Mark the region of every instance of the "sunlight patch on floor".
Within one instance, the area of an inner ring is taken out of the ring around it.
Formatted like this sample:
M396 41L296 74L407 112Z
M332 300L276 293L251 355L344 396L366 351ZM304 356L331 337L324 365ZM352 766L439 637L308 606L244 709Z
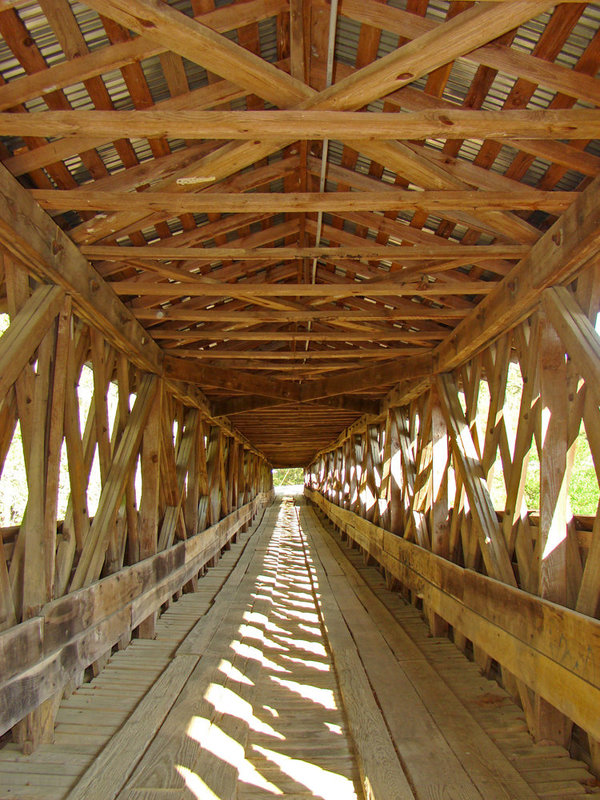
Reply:
M274 763L285 773L309 789L314 796L326 800L349 800L357 797L351 780L306 761L290 757L257 745L253 745L253 749L260 753L266 758Z
M190 721L186 734L201 747L198 753L187 766L179 765L177 770L189 791L200 800L222 800L215 790L228 764L237 773L239 797L244 798L244 784L265 793L264 797L302 794L307 791L324 800L343 800L356 798L350 749L344 736L344 717L337 704L337 690L317 603L318 585L294 506L283 501L264 558L246 602L240 603L237 633L227 646L231 654L221 659L203 694L205 705ZM339 762L341 773L335 771Z

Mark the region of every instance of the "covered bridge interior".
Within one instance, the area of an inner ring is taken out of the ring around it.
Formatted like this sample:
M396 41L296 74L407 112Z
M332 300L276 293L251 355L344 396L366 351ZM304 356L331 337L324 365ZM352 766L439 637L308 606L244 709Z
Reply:
M600 791L600 341L597 331L600 285L600 5L546 0L0 0L0 313L0 448L2 523L0 534L0 798L165 800L169 798L360 797L384 800L581 798ZM304 496L274 497L272 468L304 467ZM12 504L9 466L19 457L22 506Z

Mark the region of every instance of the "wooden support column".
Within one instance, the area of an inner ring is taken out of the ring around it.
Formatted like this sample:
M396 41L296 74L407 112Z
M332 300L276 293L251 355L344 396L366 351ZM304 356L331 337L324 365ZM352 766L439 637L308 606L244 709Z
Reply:
M142 442L141 472L142 480L142 492L140 504L139 523L139 560L147 558L157 553L158 534L160 521L159 516L160 474L162 431L162 399L164 391L162 381L157 392L156 398L147 420ZM137 630L140 638L154 638L155 630L156 612L153 612L140 623Z
M171 546L178 531L180 538L185 538L186 534L184 525L181 521L182 506L185 494L185 481L192 455L196 446L196 433L198 417L198 408L187 408L185 412L183 423L179 425L177 454L175 461L176 478L175 495L175 503L167 505L159 536L158 549L162 550Z
M102 567L110 533L131 467L137 454L146 422L154 401L158 384L158 380L153 376L145 376L140 383L135 404L111 465L100 499L99 505L82 552L71 586L73 590L89 584L99 577Z
M456 384L452 375L443 373L437 380L439 398L450 436L456 465L460 472L466 490L474 520L484 562L489 575L515 587L516 582L508 552L489 493L480 460L467 423L460 405Z
M32 427L27 471L28 501L20 534L24 542L22 612L24 620L36 615L43 604L53 599L57 529L57 509L61 446L63 435L66 377L69 356L71 323L70 300L65 300L57 321L52 320L38 350L38 364L34 387L33 409L31 419ZM54 741L54 722L62 691L48 699L23 719L14 729L14 738L22 744L25 753L31 753L40 743Z
M342 507L347 509L350 507L351 493L352 469L352 443L351 439L347 439L344 444L343 467L343 488L341 502Z
M247 502L248 492L248 482L247 477L250 452L244 448L241 450L239 460L239 475L238 479L239 497L239 505L243 505ZM244 524L240 530L243 532L247 531L250 526L250 520Z
M403 538L416 539L417 543L429 549L430 545L426 521L417 504L419 491L418 476L418 470L421 455L419 451L419 462L415 453L415 449L409 431L409 422L408 418L401 423L398 417L398 436L402 458L402 462L404 477L404 527L402 532Z
M534 561L538 576L538 591L541 597L563 605L567 604L568 567L567 544L567 526L569 521L567 451L568 440L567 369L564 348L555 330L545 318L540 321L540 379L542 410L542 439L540 469L540 528L534 554ZM543 698L536 694L535 701L534 735L537 740L551 739L567 747L573 723Z
M402 505L403 474L402 465L402 457L399 433L401 424L402 409L396 408L391 410L389 415L390 425L389 429L390 441L390 478L388 495L389 509L389 528L393 533L401 534L404 523L404 517Z
M212 525L219 521L220 517L220 507L221 503L220 494L220 462L222 458L222 434L220 429L215 426L211 426L209 436L207 451L208 493L208 515L207 524Z
M448 491L449 448L447 429L436 387L432 385L431 392L431 437L432 445L430 529L432 552L444 558L449 558L449 514ZM431 630L434 636L446 635L448 628L447 622L432 611L428 611L428 617Z
M193 536L198 532L200 485L201 481L200 454L203 449L203 440L201 444L204 433L203 427L199 419L197 420L189 465L188 475L186 487L186 494L184 502L184 518L187 538Z
M6 332L2 335L0 347L0 402L4 401L6 394L34 353L60 309L63 302L64 292L60 287L40 286L33 294L14 319Z
M208 525L209 501L209 489L208 466L207 456L209 427L207 422L199 421L199 433L197 445L198 449L197 458L198 479L199 483L199 499L197 511L197 531L203 531Z

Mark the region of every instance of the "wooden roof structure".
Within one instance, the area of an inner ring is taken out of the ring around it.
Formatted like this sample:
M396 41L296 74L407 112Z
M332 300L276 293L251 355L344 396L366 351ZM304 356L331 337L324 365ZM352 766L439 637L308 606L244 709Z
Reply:
M144 369L196 387L206 415L235 429L275 466L306 465L344 430L411 398L431 373L450 370L532 310L545 286L566 282L599 248L597 175L600 171L600 7L596 4L534 0L471 3L442 0L178 0L4 0L0 4L0 244L23 260L38 278L60 284L72 295L76 311Z
M245 660L252 676L273 664L229 647L270 641L269 615L303 637L325 630L349 720L366 797L445 797L449 775L455 797L588 797L592 776L563 757L539 760L522 720L537 742L554 741L600 772L600 4L537 0L0 0L0 313L0 401L0 479L18 450L23 504L15 510L3 483L0 528L0 775L42 799L164 795L161 774L183 787L182 739L191 731L178 718L179 694L201 659L237 684ZM432 672L346 559L309 504L379 571L374 579L422 609L432 635L422 634L434 662L445 634L489 676L494 676L520 705L523 717L499 707L507 758L484 741L466 706L488 718L489 700L439 689L462 664ZM63 776L63 755L49 757L52 795L40 770L7 746L8 733L32 756L57 735L57 748L81 748L82 713L96 737L96 711L87 705L85 675L95 674L131 640L148 640L128 649L133 679L145 671L143 650L162 676L128 719L126 708L105 743ZM273 506L273 467L303 466L305 500ZM155 657L154 635L171 626L186 638ZM250 721L245 711L229 728L243 752ZM315 612L286 619L267 594L298 612L309 595ZM229 578L218 569L198 593L199 580L229 550ZM294 726L313 745L303 711L285 706ZM79 686L85 699L74 718L62 694ZM585 504L571 508L571 490L585 476ZM389 775L420 776L396 792ZM157 619L185 592L192 602ZM238 783L230 762L217 776ZM146 784L145 764L161 785ZM511 762L525 760L527 781Z

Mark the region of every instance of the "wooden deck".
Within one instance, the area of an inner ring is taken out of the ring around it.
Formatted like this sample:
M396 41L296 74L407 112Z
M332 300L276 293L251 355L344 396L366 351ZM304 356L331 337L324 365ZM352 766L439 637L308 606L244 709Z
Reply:
M599 791L585 765L571 760L560 746L533 744L519 710L496 684L481 677L479 670L448 639L430 637L418 611L387 588L378 570L364 564L360 551L348 549L300 498L271 505L256 528L240 537L200 582L198 592L184 595L159 618L156 640L134 640L129 647L114 654L101 674L63 701L57 720L55 745L42 745L31 757L22 756L15 744L0 750L0 797L37 800L218 798L315 797L342 799L363 797L365 786L377 799L530 800L537 798L582 798Z

